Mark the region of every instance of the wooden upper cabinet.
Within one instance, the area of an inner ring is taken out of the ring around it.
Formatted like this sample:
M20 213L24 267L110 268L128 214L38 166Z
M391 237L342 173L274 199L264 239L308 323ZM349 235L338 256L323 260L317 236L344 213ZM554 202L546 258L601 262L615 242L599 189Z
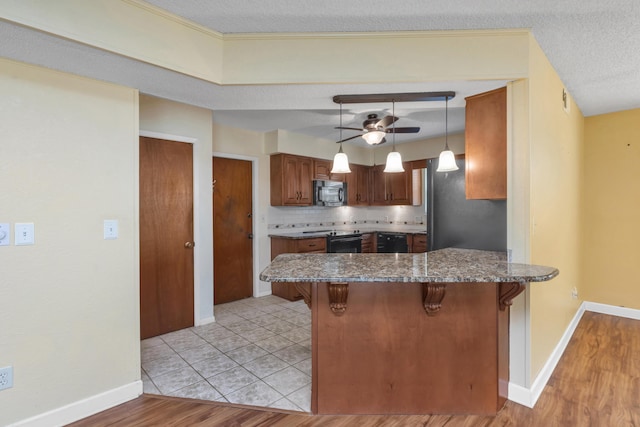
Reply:
M374 166L371 173L372 191L372 199L371 204L376 205L412 205L412 187L413 175L410 164L404 163L405 172L401 173L383 173L385 165Z
M275 154L270 157L270 175L271 193L270 197L272 206L308 206L312 204L312 176L313 161L311 158L286 154Z
M507 158L506 143L507 137L506 128L507 124L506 111L506 87L494 90L466 98L465 149L465 162L466 199L507 199Z
M348 205L369 205L369 191L370 187L369 185L370 167L361 165L350 164L351 173L347 174L344 174L344 179L347 184L347 193L348 197L347 201Z
M318 159L313 159L313 180L332 180L331 172L332 166L332 162L328 160Z

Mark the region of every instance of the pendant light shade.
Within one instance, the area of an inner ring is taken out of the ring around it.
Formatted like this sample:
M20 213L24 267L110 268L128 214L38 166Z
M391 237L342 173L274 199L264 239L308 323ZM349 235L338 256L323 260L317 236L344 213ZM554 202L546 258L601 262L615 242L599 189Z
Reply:
M373 145L379 144L385 136L385 132L379 131L375 130L377 131L369 131L363 134L362 136L368 144Z
M385 168L383 172L390 173L395 173L404 172L404 170L400 153L396 151L393 151L388 154Z
M449 149L448 144L448 96L446 97L445 114L445 149L440 153L438 162L438 166L435 172L449 172L454 171L459 169L456 163L455 156L453 152Z
M382 172L391 173L395 173L404 172L404 170L400 153L395 150L395 120L392 128L393 140L393 146L392 151L388 154L385 168ZM395 102L393 102L393 111L392 113L395 118Z
M334 156L333 165L331 172L332 174L337 173L351 173L350 166L349 168L348 158L346 154L342 150L342 145L341 143L339 152Z
M445 150L440 153L439 158L437 172L445 172L454 171L459 169L456 164L455 157L454 153L450 150Z
M334 156L333 165L331 172L332 174L337 173L351 173L350 169L347 155L343 152L342 141L342 102L340 105L340 147L338 153Z

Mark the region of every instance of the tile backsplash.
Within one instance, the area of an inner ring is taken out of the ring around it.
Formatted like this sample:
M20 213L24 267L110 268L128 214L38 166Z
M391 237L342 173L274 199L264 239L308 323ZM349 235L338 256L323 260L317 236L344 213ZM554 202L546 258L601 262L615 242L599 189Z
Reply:
M268 226L269 230L278 229L311 229L325 227L340 228L363 224L413 225L422 225L426 223L426 217L423 204L422 206L356 207L347 206L339 207L269 207Z

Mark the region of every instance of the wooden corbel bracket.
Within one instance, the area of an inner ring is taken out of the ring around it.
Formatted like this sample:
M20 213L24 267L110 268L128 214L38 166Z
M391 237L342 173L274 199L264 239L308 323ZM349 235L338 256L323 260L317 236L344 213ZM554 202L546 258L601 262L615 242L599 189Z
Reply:
M513 299L525 290L525 285L521 283L517 282L508 282L504 283L499 283L499 308L502 312L508 307L512 305Z
M342 315L346 310L347 306L348 292L348 283L344 282L333 282L328 284L329 307L334 314L338 316Z
M434 316L438 313L441 308L441 303L444 298L445 294L446 285L442 283L423 283L423 304L426 314L430 316Z
M311 303L311 283L305 282L296 282L295 287L302 296L305 303L308 307L310 310L312 306Z

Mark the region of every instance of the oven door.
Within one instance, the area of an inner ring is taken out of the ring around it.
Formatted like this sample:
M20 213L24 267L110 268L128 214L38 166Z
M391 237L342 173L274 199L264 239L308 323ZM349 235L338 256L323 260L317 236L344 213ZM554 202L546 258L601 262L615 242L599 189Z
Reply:
M327 253L361 253L361 236L337 237L327 237Z

